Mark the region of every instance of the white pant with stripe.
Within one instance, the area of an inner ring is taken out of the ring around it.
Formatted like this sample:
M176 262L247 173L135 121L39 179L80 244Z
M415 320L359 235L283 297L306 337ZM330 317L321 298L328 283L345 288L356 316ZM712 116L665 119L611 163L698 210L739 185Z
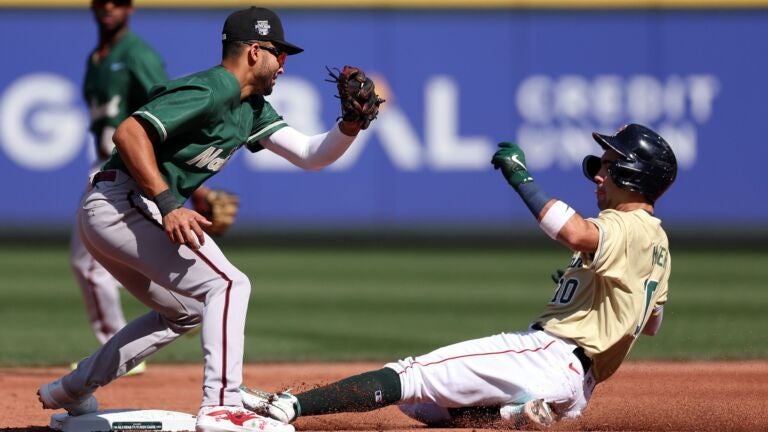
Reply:
M594 380L589 372L585 375L581 364L573 352L576 346L569 342L553 337L542 331L529 331L517 333L508 333L462 342L441 348L422 356L408 358L385 365L400 374L402 389L401 404L431 403L448 408L517 404L540 398L550 403L554 411L561 417L570 418L577 417L586 406L594 386Z

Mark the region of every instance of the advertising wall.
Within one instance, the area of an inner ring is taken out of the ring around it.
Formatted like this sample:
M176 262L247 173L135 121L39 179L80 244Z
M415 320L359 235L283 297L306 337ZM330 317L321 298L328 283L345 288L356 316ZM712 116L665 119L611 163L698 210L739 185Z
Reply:
M768 61L762 48L768 37L768 10L399 10L324 10L290 9L281 11L288 40L306 49L305 53L290 57L270 101L292 126L308 134L327 130L340 112L333 85L325 82L327 66L357 65L371 73L386 100L379 117L341 160L323 172L302 172L272 154L240 152L209 184L242 194L241 223L254 226L366 227L440 224L482 227L512 223L531 224L529 212L489 163L498 141L516 141L525 149L532 174L550 195L563 199L585 214L595 213L594 187L580 174L583 156L600 151L589 135L594 131L609 133L632 121L657 129L672 145L680 163L678 181L659 203L658 212L668 223L717 225L768 224L763 167L768 154L765 132ZM96 43L95 26L87 9L0 9L0 174L7 198L0 201L0 224L68 224L86 181L92 145L87 130L89 116L80 92L86 56ZM172 78L214 66L220 59L220 30L229 9L136 9L131 27L162 54Z

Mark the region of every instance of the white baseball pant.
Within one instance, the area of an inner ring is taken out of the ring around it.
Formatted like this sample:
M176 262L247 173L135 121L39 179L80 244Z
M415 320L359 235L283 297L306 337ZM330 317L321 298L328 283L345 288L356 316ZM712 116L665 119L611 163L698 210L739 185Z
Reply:
M594 387L594 380L590 371L585 375L581 363L573 353L576 346L569 342L553 337L542 331L533 330L519 333L504 333L488 337L462 342L441 348L422 356L408 358L385 365L400 374L402 390L401 404L433 404L445 408L484 406L500 406L508 404L521 404L533 399L543 398L561 418L577 417L586 406Z

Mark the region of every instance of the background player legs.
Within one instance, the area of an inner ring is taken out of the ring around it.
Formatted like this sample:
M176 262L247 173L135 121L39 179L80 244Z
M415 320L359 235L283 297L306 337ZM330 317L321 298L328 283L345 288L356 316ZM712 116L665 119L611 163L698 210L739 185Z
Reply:
M62 379L64 387L76 398L89 393L123 375L131 368L183 334L178 330L186 328L175 323L155 312L152 311L130 322L95 352L79 363L77 368ZM192 324L188 329L194 328Z
M73 228L73 233L70 242L70 262L73 272L80 287L89 321L93 331L100 344L104 343L126 324L121 303L119 290L120 284L87 250L81 242L79 224L76 222Z

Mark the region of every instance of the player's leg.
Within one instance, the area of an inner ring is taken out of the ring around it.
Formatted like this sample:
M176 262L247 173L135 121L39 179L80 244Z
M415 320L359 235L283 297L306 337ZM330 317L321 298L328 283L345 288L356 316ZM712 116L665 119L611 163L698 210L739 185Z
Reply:
M126 324L120 300L119 289L120 285L110 273L99 263L93 257L84 246L80 238L80 231L79 224L76 219L70 241L70 264L77 282L80 287L89 321L91 327L100 344L104 344L107 340Z
M134 320L120 330L95 352L77 364L77 368L60 379L42 386L38 392L44 407L53 409L64 408L72 415L84 414L96 410L97 404L92 394L99 387L105 385L133 368L147 357L188 330L194 328L200 320L202 312L202 302L176 295L167 290L163 290L167 295L164 301L157 301L152 306L159 310L163 310L164 315L152 311ZM121 267L121 264L105 260L110 269L127 286L154 286L146 277L128 268Z
M135 270L165 289L183 296L195 299L203 303L203 323L201 335L206 367L205 372L203 405L242 405L239 387L241 383L245 320L251 290L249 279L229 262L213 240L207 236L204 246L197 250L171 243L160 225L161 218L155 203L134 192L106 190L111 198L110 204L116 208L119 217L114 217L97 202L85 206L83 230L94 249ZM153 304L153 291L147 287L133 284L124 287L147 305ZM96 258L104 263L101 256L91 249ZM125 240L136 237L136 243Z
M528 332L523 334L504 334L463 342L442 348L425 355L388 364L384 368L347 378L294 396L285 394L271 395L255 391L245 391L244 402L249 408L285 421L291 421L299 415L312 415L373 410L393 403L404 404L426 404L445 409L452 416L472 418L486 417L495 410L495 419L502 419L500 408L504 406L517 407L545 397L548 402L562 403L571 401L577 391L574 385L582 379L569 368L568 362L578 361L571 353L573 348L540 332Z
M406 404L430 404L447 409L454 408L492 406L498 407L510 403L524 403L534 398L526 389L540 384L532 377L546 375L544 370L535 370L537 358L527 359L523 354L536 353L549 341L525 340L513 335L499 335L468 341L441 348L428 354L388 364L384 368L343 379L334 383L284 398L280 403L294 403L295 409L288 414L289 421L299 415L316 415L343 412L357 412L373 410L393 403ZM259 392L251 391L254 395L252 403L248 403L248 393L244 398L247 407L258 412L269 410L269 404L259 403Z
M203 305L201 301L180 295L155 284L141 272L137 271L110 255L103 254L102 250L92 244L88 236L83 236L84 243L93 253L128 290L153 310L129 323L120 330L93 354L79 363L77 369L62 379L63 385L73 395L77 397L92 392L132 369L146 358L184 333L195 327L201 320Z
M212 239L208 238L205 245L195 251L185 248L179 251L178 257L185 262L186 267L185 272L172 280L163 281L161 276L157 282L172 284L176 292L184 293L200 300L203 305L202 322L200 335L205 363L202 406L238 406L242 404L239 388L242 383L242 365L244 353L245 324L251 290L250 280L225 258L221 251Z
M508 402L522 402L531 397L526 390L530 387L527 368L531 366L530 362L525 362L525 355L535 350L541 350L541 345L524 346L512 337L503 334L484 338L466 341L440 348L423 356L409 357L386 366L397 372L402 382L403 392L402 403L433 403L447 408L458 407L492 405L501 405Z
M242 388L244 406L253 411L285 423L290 423L300 416L331 414L342 412L363 412L376 409L399 402L401 395L398 375L391 368L383 368L340 380L334 383L295 395L285 392L276 394L272 394L253 389ZM420 403L416 404L400 405L400 409L407 415L432 427L455 427L459 426L474 427L499 419L499 407L444 408L432 403Z
M261 415L270 417L284 423L290 423L300 416L305 415L318 415L345 412L360 412L374 410L397 402L400 398L400 380L398 376L392 369L383 368L343 379L333 383L295 395L285 392L274 394L241 386L242 398L244 407Z
M433 404L447 409L473 407L522 407L528 403L534 408L532 401L543 399L554 406L570 406L580 393L583 376L569 368L569 364L576 360L572 353L572 347L541 332L525 332L504 334L458 343L415 358L409 358L386 365L398 372L402 382L402 404ZM510 419L514 419L514 412L508 412Z

